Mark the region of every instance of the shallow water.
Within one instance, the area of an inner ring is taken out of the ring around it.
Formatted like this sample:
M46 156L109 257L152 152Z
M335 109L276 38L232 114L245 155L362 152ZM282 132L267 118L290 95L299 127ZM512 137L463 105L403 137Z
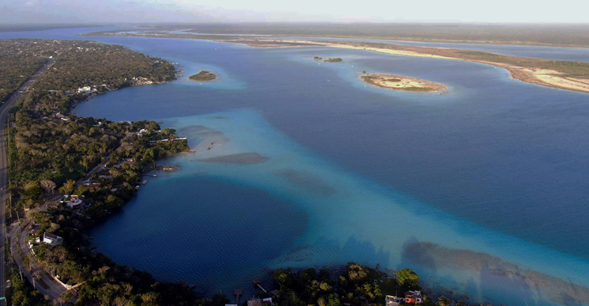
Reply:
M249 286L249 279L260 277L268 267L342 264L351 260L393 269L408 266L420 271L428 286L468 293L474 299L514 305L548 305L562 302L567 295L582 302L584 288L570 286L570 282L588 287L589 233L587 201L589 190L585 174L589 169L588 96L509 80L507 71L484 65L454 61L390 56L354 50L334 50L325 48L261 49L209 42L165 39L99 38L106 42L123 44L142 52L180 63L188 76L203 69L219 72L221 81L202 84L183 79L169 84L128 88L92 99L76 107L76 113L117 120L159 119L188 137L192 148L213 146L212 150L176 157L170 162L182 164L182 171L153 179L120 214L94 232L99 249L119 262L150 271L158 278L199 283L205 291ZM451 87L447 96L389 91L365 85L358 78L363 70L407 75L442 83ZM342 64L316 63L312 56L345 58ZM221 163L204 162L200 159L224 156Z

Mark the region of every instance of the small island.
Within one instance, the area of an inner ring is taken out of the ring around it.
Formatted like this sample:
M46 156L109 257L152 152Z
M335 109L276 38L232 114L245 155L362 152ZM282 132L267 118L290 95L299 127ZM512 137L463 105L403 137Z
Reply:
M368 74L360 76L366 83L383 88L406 91L419 92L438 92L442 91L445 92L448 88L444 85L424 80L403 76L388 74Z
M341 62L344 60L341 58L331 58L324 60L324 62Z
M217 75L211 72L207 71L201 71L197 74L189 76L189 79L195 81L203 82L212 81L216 79L217 79Z

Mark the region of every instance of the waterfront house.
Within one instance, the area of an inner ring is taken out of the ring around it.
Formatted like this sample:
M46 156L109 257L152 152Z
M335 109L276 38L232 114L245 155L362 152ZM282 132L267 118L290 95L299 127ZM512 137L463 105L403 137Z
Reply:
M50 233L44 232L43 237L43 242L52 246L58 246L62 244L63 240L63 238L61 237Z
M405 297L404 300L405 304L423 304L423 298L421 292L422 291L409 291L405 293Z

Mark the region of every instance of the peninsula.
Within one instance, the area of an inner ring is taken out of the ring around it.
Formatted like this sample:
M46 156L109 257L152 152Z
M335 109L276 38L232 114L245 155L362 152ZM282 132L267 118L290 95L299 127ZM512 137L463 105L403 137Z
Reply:
M207 71L200 71L199 73L189 76L189 80L203 82L213 81L213 80L217 79L217 75L211 72Z
M438 92L447 90L447 87L441 84L415 78L390 74L368 74L366 75L361 75L361 79L367 83L378 87L396 90L416 92Z
M6 90L0 93L5 102L2 108L0 122L11 122L0 127L0 133L7 135L6 152L2 151L0 160L10 171L0 172L3 184L0 193L7 200L5 210L7 229L6 241L11 245L5 272L11 286L5 291L9 305L49 305L48 300L58 303L74 301L79 305L96 305L119 301L123 304L136 304L149 300L152 305L186 305L190 301L200 305L222 306L227 302L209 304L209 299L200 298L189 288L178 283L159 282L147 273L115 264L105 256L94 252L90 242L88 231L117 211L136 194L142 184L142 172L156 168L156 160L189 150L187 141L179 138L174 129L160 127L156 121L111 122L105 119L83 118L70 113L75 103L94 95L130 86L162 83L176 79L177 69L165 60L144 55L121 46L84 41L16 39L0 41L0 75ZM128 288L124 292L108 288Z

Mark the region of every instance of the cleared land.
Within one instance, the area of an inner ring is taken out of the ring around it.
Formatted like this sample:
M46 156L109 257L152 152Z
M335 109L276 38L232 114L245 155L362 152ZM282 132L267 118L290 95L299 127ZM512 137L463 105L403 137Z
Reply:
M360 77L367 83L378 87L396 90L418 92L439 92L447 89L447 87L441 84L415 78L389 74L367 74Z

